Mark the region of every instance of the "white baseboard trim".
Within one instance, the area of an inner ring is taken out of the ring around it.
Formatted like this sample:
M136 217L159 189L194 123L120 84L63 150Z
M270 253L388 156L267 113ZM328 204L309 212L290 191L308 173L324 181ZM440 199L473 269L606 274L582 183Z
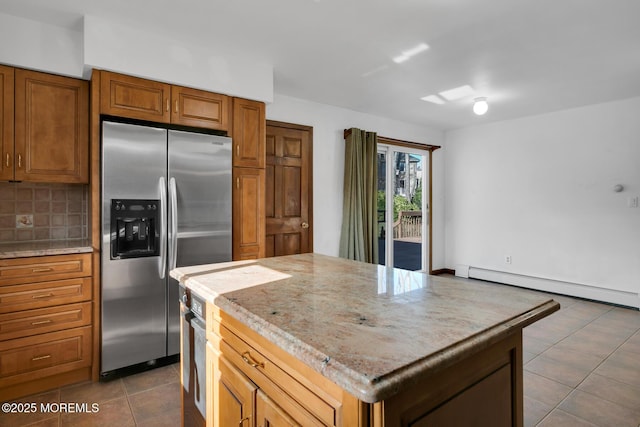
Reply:
M560 294L572 296L610 303L640 309L640 294L626 291L615 290L594 286L542 278L498 271L472 267L468 267L468 277L478 279L511 285L531 289ZM459 271L456 267L456 273Z
M459 277L468 278L469 278L469 272L470 266L466 265L458 264L455 269L455 276Z

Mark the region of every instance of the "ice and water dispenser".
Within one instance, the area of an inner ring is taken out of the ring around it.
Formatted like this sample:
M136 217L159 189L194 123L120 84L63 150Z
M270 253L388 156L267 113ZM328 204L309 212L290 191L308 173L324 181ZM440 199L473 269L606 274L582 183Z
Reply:
M133 258L159 255L160 246L159 220L161 206L159 200L111 199L111 259L118 259Z

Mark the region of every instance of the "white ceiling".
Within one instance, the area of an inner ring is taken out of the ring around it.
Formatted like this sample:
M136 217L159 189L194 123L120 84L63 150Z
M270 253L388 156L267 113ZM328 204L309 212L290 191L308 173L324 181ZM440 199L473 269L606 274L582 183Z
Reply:
M342 107L444 130L626 98L640 95L640 0L174 0L1 0L0 12L73 28L80 28L83 15L88 14L206 46L208 42L223 43L274 65L275 93ZM488 96L490 108L485 116L474 116L471 110L473 96L441 105L424 102L419 98L463 85L473 86L477 96ZM391 59L421 43L427 43L430 48L400 65Z

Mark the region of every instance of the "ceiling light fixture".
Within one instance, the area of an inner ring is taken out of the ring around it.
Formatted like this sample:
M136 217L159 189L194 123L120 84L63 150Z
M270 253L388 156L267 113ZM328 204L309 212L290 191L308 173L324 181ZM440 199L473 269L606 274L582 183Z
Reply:
M477 115L483 115L488 111L488 107L487 98L485 97L479 97L474 99L473 112Z

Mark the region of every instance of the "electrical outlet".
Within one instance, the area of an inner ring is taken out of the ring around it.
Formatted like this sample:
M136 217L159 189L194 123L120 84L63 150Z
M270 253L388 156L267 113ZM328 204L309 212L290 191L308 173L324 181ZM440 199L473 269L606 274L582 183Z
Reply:
M639 197L637 196L633 197L629 197L628 200L628 206L631 208L638 208L639 206Z
M510 264L512 263L512 257L510 255L506 255L505 258L505 263Z
M16 215L16 228L33 228L33 215L29 214L25 215Z

